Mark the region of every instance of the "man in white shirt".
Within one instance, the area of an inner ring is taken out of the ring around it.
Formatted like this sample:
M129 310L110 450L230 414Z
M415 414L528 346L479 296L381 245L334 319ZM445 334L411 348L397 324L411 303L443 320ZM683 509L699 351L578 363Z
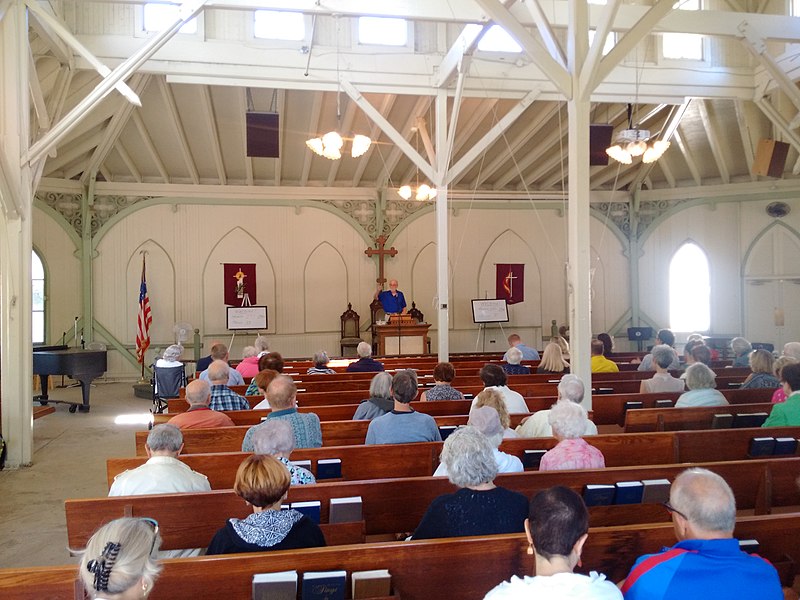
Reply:
M522 395L508 388L507 383L507 376L504 370L498 364L488 363L481 370L479 374L486 388L494 388L502 394L508 414L521 413L529 414L529 410ZM477 402L477 398L473 399L470 409L474 408Z
M539 437L552 437L552 430L548 420L550 410L540 410L530 417L524 420L515 430L520 437L530 438ZM558 385L558 401L571 401L577 404L581 404L585 391L585 387L581 379L573 374L565 374ZM596 425L591 421L587 419L587 428L583 435L594 435L598 434Z

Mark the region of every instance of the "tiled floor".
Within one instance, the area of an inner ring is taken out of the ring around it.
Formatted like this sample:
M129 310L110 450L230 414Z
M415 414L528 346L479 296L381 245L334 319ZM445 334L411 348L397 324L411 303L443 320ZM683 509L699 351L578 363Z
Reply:
M57 411L34 421L34 454L32 467L9 471L0 471L0 550L0 567L66 564L77 561L68 554L63 500L69 498L106 496L105 460L109 457L133 456L134 452L134 431L147 427L143 425L119 425L114 423L118 415L148 413L150 401L134 397L131 383L98 383L91 391L91 412L69 414L67 405L54 405ZM77 401L80 397L79 387L51 390L50 398Z

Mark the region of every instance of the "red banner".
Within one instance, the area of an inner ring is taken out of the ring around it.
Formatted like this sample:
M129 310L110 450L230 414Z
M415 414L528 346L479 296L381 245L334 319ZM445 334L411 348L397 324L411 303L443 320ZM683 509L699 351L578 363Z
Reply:
M223 283L224 295L224 303L230 306L257 305L256 288L256 264L228 263L223 265L224 269L224 279Z
M496 299L506 299L508 304L516 304L524 301L524 264L496 264Z

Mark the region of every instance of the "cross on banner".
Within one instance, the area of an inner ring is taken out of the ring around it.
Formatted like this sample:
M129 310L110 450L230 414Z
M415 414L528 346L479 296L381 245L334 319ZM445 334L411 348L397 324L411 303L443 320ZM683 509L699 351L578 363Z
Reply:
M496 299L505 299L509 305L524 302L524 264L496 264Z
M383 285L387 281L384 275L384 259L386 255L393 257L397 255L398 251L393 247L385 250L385 244L387 240L386 236L382 235L375 239L378 248L376 249L370 247L365 250L365 254L370 258L377 255L379 260L379 275L376 281L379 285Z

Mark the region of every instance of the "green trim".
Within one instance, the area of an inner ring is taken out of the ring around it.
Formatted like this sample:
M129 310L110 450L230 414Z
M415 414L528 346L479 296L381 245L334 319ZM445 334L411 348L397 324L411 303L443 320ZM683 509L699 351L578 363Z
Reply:
M34 207L40 210L55 221L65 232L73 243L77 252L81 247L81 239L78 235L73 226L57 211L38 199L34 199L33 203Z
M92 328L97 329L98 333L118 351L120 352L120 355L133 365L138 371L141 371L141 364L137 361L134 353L132 352L105 328L99 321L95 320ZM145 375L148 376L152 374L152 370L147 366L145 366Z

